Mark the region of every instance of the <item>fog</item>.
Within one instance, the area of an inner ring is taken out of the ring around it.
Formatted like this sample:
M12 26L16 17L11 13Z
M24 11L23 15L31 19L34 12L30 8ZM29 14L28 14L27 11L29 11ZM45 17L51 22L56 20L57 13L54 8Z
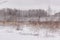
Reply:
M9 1L7 3L1 4L0 3L0 8L13 8L25 10L32 9L42 9L47 10L49 5L50 5L51 9L56 12L58 12L60 10L59 6L60 8L60 0L1 0L4 1Z

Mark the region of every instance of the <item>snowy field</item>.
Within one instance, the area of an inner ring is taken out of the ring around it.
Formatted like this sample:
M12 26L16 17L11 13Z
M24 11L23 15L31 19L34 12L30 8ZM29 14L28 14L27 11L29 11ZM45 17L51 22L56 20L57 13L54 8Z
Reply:
M0 40L60 40L60 31L59 30L55 30L53 31L46 28L40 28L38 32L38 29L37 31L33 31L36 30L30 27L26 27L26 26L21 29L23 30L16 30L16 28L10 27L8 27L0 26Z

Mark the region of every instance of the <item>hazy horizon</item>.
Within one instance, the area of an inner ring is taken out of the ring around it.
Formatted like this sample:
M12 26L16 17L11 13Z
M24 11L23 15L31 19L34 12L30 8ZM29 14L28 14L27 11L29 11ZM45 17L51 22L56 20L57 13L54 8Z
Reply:
M60 7L59 9L60 5L60 0L0 0L3 1L9 1L7 3L1 4L0 3L0 8L13 8L25 10L32 9L42 9L47 10L49 5L50 5L52 10L57 12L60 11Z

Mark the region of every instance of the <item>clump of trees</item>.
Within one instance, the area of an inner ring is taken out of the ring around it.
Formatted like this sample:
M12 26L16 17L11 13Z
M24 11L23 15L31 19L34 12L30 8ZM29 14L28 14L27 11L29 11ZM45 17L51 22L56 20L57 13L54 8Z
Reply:
M22 19L27 18L33 17L32 18L36 17L40 18L41 17L47 17L48 16L46 11L44 10L38 9L34 10L36 9L30 10L24 10L12 9L6 8L8 9L4 9L0 10L0 19L1 21L1 17L4 21L15 21L21 19L19 18L24 18Z
M60 17L60 12L56 13L53 15L56 17Z

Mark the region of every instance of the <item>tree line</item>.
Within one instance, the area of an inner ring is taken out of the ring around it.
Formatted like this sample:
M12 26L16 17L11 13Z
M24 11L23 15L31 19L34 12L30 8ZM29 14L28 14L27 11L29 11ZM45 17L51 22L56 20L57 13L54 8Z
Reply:
M24 17L28 18L32 17L32 18L36 17L40 18L41 17L47 17L47 12L45 10L39 9L27 10L14 9L6 8L8 9L1 9L0 12L0 19L6 20L7 21L11 21L16 20L20 18L26 18Z

